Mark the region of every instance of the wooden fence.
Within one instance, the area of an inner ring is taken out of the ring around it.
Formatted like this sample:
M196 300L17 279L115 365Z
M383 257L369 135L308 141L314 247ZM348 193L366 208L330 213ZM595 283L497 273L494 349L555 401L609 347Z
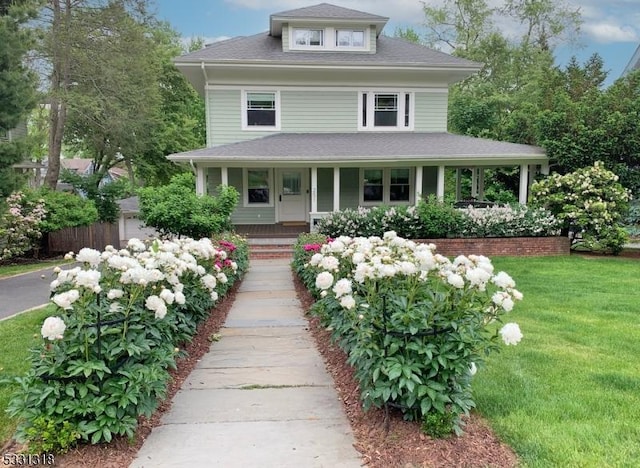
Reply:
M54 232L48 233L47 248L49 253L65 253L71 251L76 252L85 247L102 250L108 245L112 245L118 249L120 245L120 237L118 224L106 223L95 223L91 225L79 227L67 228Z

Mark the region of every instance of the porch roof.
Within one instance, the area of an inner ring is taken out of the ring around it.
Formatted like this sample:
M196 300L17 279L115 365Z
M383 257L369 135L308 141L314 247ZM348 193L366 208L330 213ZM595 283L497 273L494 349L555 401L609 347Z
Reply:
M177 162L182 161L225 163L243 163L268 162L294 164L360 163L367 162L401 162L448 163L452 165L475 164L487 165L492 164L537 164L549 162L545 152L539 147L452 134L448 133L358 132L360 133L280 133L245 141L168 155L169 159Z

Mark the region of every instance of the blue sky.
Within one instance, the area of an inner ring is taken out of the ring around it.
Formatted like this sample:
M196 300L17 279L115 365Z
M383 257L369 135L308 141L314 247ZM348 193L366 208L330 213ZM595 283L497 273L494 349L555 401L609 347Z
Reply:
M277 12L321 3L323 0L156 0L158 17L167 21L186 38L196 36L204 37L209 42L222 38L254 34L268 29L270 14ZM576 45L561 45L556 50L556 62L564 65L573 54L582 62L596 52L604 58L605 69L610 71L608 84L619 77L640 43L640 0L563 0L567 5L580 8L584 22ZM389 17L385 32L391 36L396 28L411 26L421 32L422 4L419 0L328 0L329 3ZM501 28L508 34L517 32L516 24L501 24ZM488 0L493 6L503 4L503 0ZM424 0L428 4L437 4L442 0Z

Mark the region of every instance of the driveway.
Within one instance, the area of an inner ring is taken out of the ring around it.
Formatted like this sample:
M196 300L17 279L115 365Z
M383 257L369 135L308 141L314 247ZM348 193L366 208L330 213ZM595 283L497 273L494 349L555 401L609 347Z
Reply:
M46 269L6 278L0 279L0 320L11 316L23 311L49 303L50 291L49 285L54 278L53 267ZM69 265L65 265L64 268L69 268Z

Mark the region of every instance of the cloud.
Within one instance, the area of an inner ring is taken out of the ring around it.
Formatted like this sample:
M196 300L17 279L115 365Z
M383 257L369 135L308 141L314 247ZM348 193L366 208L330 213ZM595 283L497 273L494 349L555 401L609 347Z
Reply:
M419 0L340 0L333 3L343 7L388 17L397 22L421 23L423 18L422 5ZM223 0L228 4L255 10L265 10L270 14L272 13L305 7L314 4L309 0Z
M636 42L639 38L637 31L633 28L629 26L616 24L614 21L604 21L602 22L591 22L584 24L582 28L585 33L596 41L602 43L629 42Z

